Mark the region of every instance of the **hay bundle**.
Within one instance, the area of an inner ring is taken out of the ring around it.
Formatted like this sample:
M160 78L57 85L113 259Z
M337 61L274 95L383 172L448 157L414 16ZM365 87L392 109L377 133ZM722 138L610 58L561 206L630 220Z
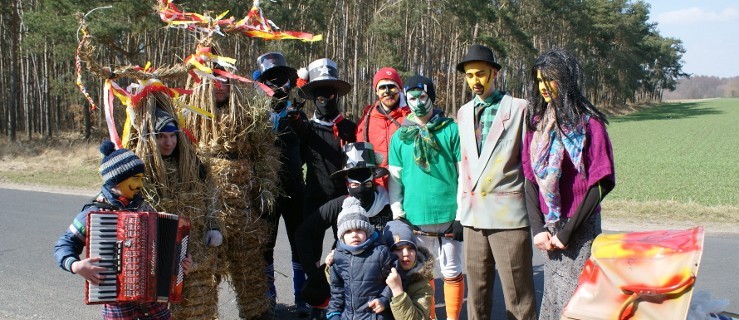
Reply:
M175 319L217 319L218 313L216 272L218 268L218 250L205 247L204 238L205 232L212 228L220 228L214 209L214 188L207 172L207 164L203 164L197 157L195 148L181 129L177 134L178 145L171 157L163 158L157 146L155 133L156 109L160 108L168 113L177 121L177 113L169 97L158 92L149 95L135 106L127 111L131 127L123 139L125 147L133 150L145 163L148 180L145 184L144 195L149 203L158 211L172 213L189 218L191 222L191 227L189 248L194 264L184 282L183 302L170 308ZM88 71L104 79L126 78L140 81L152 79L165 80L180 80L186 75L190 67L185 65L178 65L151 70L144 70L135 66L125 66L116 68L102 67L94 59L95 48L92 44L84 18L80 15L80 31L84 34L77 51L78 85L90 102L95 106L81 82L81 66L83 62ZM183 129L183 124L178 122L178 128Z
M143 104L131 111L131 123L133 128L129 136L130 146L144 161L149 181L145 185L144 194L148 202L158 211L173 213L190 219L191 225L189 251L193 258L194 264L184 281L183 300L180 304L170 306L174 319L218 319L217 284L215 277L218 265L217 252L214 248L207 248L203 240L206 231L219 225L214 215L212 190L205 168L197 158L194 147L181 130L177 132L178 144L172 156L166 158L162 157L157 146L154 128L156 121L156 108L160 108L176 118L176 113L168 96L156 93L149 96Z
M213 94L215 83L205 78L200 84L188 79L188 88L194 91L187 99L187 103L215 114L214 120L192 114L185 121L199 142L198 152L209 161L217 192L215 198L224 227L223 231L225 238L223 251L228 278L237 298L241 318L254 319L266 312L270 306L262 252L266 244L269 227L259 216L269 211L277 191L278 172L280 164L278 150L274 147L275 136L269 125L266 107L268 100L260 95L253 87L230 81L229 100L218 107Z

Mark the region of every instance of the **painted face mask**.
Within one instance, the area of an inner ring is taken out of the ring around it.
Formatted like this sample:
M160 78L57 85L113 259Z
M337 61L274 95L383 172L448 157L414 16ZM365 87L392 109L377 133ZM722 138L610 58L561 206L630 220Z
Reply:
M134 199L135 195L141 191L143 187L143 179L144 175L140 173L128 178L121 182L116 185L117 188L120 192L123 197L130 200Z
M376 89L376 93L382 104L387 107L396 107L400 99L400 89L398 86L398 84L393 81L387 80L381 80L378 84Z
M474 94L480 96L489 92L492 87L493 81L497 71L492 66L485 62L481 61L472 61L464 64L465 72L465 78L468 85L472 90Z
M433 107L433 103L428 95L424 91L420 90L412 90L407 92L408 106L413 111L416 116L421 117L426 115Z
M549 103L558 96L558 86L556 81L548 79L549 78L541 74L541 70L537 70L536 80L538 84L538 88L541 95L544 98L545 102Z

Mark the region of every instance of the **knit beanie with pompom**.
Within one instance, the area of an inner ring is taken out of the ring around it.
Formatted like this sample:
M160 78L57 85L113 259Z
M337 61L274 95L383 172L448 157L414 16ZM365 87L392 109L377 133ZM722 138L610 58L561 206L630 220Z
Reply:
M123 181L138 174L142 174L146 171L143 161L135 154L129 150L124 148L116 150L115 145L111 141L105 140L99 149L103 156L100 168L100 174L106 186L114 186Z
M337 233L340 238L350 229L360 229L365 231L368 237L373 234L375 230L368 220L366 210L362 207L360 202L357 198L351 197L347 197L342 204L342 209L338 217L337 222L338 228Z

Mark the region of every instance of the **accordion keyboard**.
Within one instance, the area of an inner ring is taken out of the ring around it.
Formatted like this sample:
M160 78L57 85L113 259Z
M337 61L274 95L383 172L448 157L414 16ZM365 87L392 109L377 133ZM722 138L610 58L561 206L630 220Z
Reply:
M90 216L91 233L88 235L89 239L89 257L102 257L97 265L109 270L99 273L105 277L102 282L98 285L87 282L88 290L88 298L90 303L99 302L115 302L117 295L117 272L116 261L120 257L116 257L117 253L116 245L117 237L117 227L118 215L114 214L99 214L91 213Z

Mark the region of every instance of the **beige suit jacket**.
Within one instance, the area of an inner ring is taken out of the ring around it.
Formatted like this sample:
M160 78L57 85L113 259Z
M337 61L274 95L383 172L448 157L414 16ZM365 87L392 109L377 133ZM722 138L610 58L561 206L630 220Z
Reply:
M515 229L529 226L524 199L524 176L521 164L521 156L525 126L525 113L528 101L506 95L502 99L493 123L480 152L478 153L474 128L474 100L467 103L458 112L461 152L461 160L459 164L458 207L456 218L465 226L481 229Z

